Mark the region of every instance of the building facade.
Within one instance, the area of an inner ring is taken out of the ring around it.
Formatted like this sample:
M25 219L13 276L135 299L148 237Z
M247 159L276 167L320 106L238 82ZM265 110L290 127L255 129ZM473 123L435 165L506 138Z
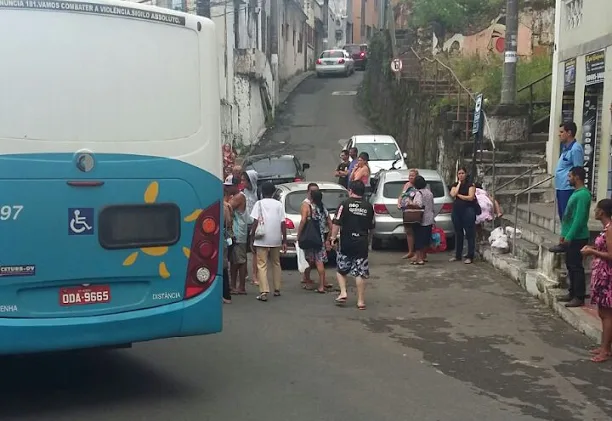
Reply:
M379 20L380 2L385 0L352 0L350 12L352 18L351 23L352 34L346 38L351 38L352 42L356 44L366 43L378 29Z
M595 201L612 195L612 163L610 141L611 135L612 71L612 22L608 19L612 14L612 0L556 0L555 33L556 46L553 61L550 129L547 150L547 159L549 172L554 173L560 151L558 136L558 126L565 121L574 121L578 127L577 139L583 144L585 155L585 169L587 173L587 186L591 191Z

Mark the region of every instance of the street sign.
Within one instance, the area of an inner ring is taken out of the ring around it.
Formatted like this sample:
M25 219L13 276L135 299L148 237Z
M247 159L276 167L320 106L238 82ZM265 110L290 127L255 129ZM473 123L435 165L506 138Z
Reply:
M401 59L397 58L391 61L391 70L396 73L401 72L401 71L403 67L403 63Z
M480 131L482 119L482 110L483 94L480 94L476 97L475 102L473 122L473 126L472 133L477 135Z

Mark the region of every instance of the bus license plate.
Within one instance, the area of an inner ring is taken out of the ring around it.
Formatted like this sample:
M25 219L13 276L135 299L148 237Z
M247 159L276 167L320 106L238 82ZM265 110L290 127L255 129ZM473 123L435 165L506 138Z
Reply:
M59 301L61 306L86 305L93 304L106 303L110 302L111 295L110 294L110 287L105 285L98 285L98 286L64 288L59 290Z

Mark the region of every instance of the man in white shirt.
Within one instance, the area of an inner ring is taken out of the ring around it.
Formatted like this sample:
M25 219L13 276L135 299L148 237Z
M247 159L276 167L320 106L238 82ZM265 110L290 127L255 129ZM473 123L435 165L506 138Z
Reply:
M286 237L285 212L281 202L272 198L276 189L272 183L266 182L261 186L262 199L255 204L251 213L253 224L251 231L251 248L256 256L260 294L256 297L260 301L267 301L270 290L267 273L269 262L272 267L272 277L274 289L274 296L280 296L281 282L281 274L280 253L286 251Z

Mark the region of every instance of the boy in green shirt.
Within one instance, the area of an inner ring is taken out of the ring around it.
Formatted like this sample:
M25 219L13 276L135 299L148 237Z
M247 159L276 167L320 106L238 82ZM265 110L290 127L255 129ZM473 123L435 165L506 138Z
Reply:
M566 255L566 264L569 280L569 294L558 300L566 302L566 307L579 307L584 304L586 289L585 273L581 249L588 244L590 235L588 225L592 196L589 190L584 185L586 174L583 167L575 167L570 170L568 178L571 186L575 189L569 200L562 221L560 245L550 250L556 252L564 251Z

